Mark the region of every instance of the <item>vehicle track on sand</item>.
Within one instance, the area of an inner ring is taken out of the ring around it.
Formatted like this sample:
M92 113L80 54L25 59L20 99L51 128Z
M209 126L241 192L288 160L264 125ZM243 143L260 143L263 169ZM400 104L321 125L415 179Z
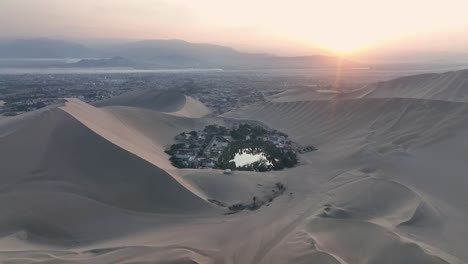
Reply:
M302 222L312 214L315 209L316 205L315 204L308 207L301 215L281 229L274 238L260 248L250 263L255 264L261 263L261 262L268 254L271 250L275 247Z
M285 226L277 233L275 237L265 244L259 249L254 257L250 262L252 264L256 264L261 263L266 256L293 231L304 222L308 220L313 214L317 210L318 210L321 204L324 204L329 197L329 191L338 188L342 187L345 185L347 185L373 176L363 173L362 177L354 178L330 189L329 188L325 188L318 193L316 197L322 197L316 201L318 202L313 203L309 206L294 220ZM345 170L333 176L321 184L325 186L339 177L352 170ZM342 263L342 259L327 252L325 252L335 258L338 262ZM301 203L301 204L307 202L308 198Z
M313 215L313 214L323 202L325 198L323 199L319 199L318 202L312 202L310 206L307 206L305 210L294 220L285 226L268 242L260 247L253 259L249 262L252 264L256 264L261 263L266 256L293 231L304 222ZM317 196L318 197L328 197L327 194L328 190L321 190ZM337 175L336 175L330 179L325 183L327 183L333 180ZM306 199L300 204L306 203L310 199Z

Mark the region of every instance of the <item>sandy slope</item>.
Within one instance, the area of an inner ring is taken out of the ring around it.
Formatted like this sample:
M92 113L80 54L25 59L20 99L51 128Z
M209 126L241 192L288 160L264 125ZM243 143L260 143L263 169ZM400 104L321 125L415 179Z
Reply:
M174 239L141 243L125 239L118 248L106 249L114 242L104 242L130 234L147 233L156 234L187 228L192 225L206 227L227 211L208 202L206 198L217 199L232 203L251 199L253 195L264 192L264 188L253 183L256 179L272 189L276 178L265 175L240 174L228 181L216 181L216 177L227 177L218 171L204 172L205 181L198 177L199 171L177 171L168 162L168 157L163 152L165 144L171 142L175 134L191 129L201 128L210 123L222 123L222 120L192 119L140 108L118 106L98 108L70 98L63 107L42 110L30 115L19 116L0 124L2 134L0 138L2 173L0 201L4 209L0 217L1 249L0 258L6 261L24 263L41 261L113 263L145 253L151 258L185 262L191 260L207 260L196 248L192 252L180 244L180 248L173 246ZM67 250L62 246L75 248L100 242L98 248ZM184 239L180 235L175 238Z
M191 97L186 96L177 91L173 91L144 89L142 90L137 90L105 100L97 102L94 105L98 107L113 106L126 106L154 110L159 112L163 112L178 116L197 118L210 114L210 110L200 102Z
M53 244L79 244L109 237L121 232L125 233L157 222L157 218L151 217L147 219L129 212L152 212L174 214L198 213L213 210L205 202L183 187L167 173L138 157L100 137L68 114L58 108L45 112L13 134L0 138L2 171L1 203L3 208L0 220L0 232L6 236L21 231L25 232L28 241L49 241Z
M430 99L460 102L468 102L468 70L462 70L436 74L427 74L404 77L389 81L374 84L367 87L367 89L373 90L365 97L374 98L403 97L408 98Z
M0 161L2 165L0 233L0 259L6 263L326 263L468 263L466 248L468 207L465 201L468 178L464 177L466 166L463 158L468 148L468 103L428 99L422 93L406 98L393 98L392 94L359 99L290 102L268 102L227 113L224 118L191 118L191 113L174 115L182 109L198 109L197 103L188 99L168 113L158 100L155 105L127 104L123 97L118 103L97 108L75 100L69 100L64 107L45 110L25 118L0 124ZM257 120L289 134L296 143L318 145L319 151L301 155L301 165L292 169L268 173L237 172L227 176L216 170L175 170L167 161L163 149L178 132L200 128L211 123L224 124L225 118ZM214 199L229 204L249 201L254 197L270 194L277 180L288 186L286 193L257 211L247 211L225 216L226 209L211 204L205 199ZM180 97L175 96L171 99L176 105ZM449 93L453 82L443 89ZM170 99L163 102L171 106Z
M313 144L319 146L320 152L306 155L303 159L315 167L329 165L332 171L341 166L354 169L339 173L327 183L323 190L327 190L323 202L328 208L319 214L326 217L311 217L310 223L295 236L308 238L318 251L325 251L343 263L442 263L446 262L461 263L467 262L467 255L463 250L468 232L462 226L468 214L468 207L459 198L464 196L468 180L463 176L464 166L461 157L468 147L465 143L468 132L468 104L462 103L430 100L397 98L381 99L329 100L310 102L267 103L250 107L227 115L232 117L259 120L273 127L281 128L303 144ZM298 238L291 234L291 239L297 243Z
M346 99L373 98L409 98L439 100L461 102L468 102L468 70L461 70L443 73L425 74L403 77L388 81L372 84L365 86L360 89L351 92L341 93L334 93L311 89L297 89L286 91L270 97L271 101L280 102L308 101L317 100Z

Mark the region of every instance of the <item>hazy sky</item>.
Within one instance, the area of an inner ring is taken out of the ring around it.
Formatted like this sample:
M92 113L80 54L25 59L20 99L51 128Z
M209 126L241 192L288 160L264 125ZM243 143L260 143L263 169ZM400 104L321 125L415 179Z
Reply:
M319 49L343 53L361 53L376 50L394 49L428 51L468 51L468 0L285 0L153 0L0 0L0 37L43 37L79 39L182 39L193 42L205 42L229 45L241 50L273 52L283 54L313 54Z

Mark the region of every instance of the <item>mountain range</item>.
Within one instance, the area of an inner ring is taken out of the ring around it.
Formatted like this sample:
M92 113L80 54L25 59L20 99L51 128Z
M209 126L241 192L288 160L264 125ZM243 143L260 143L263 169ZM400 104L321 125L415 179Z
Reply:
M208 44L192 43L181 40L145 40L101 48L92 48L81 44L65 41L40 38L38 39L16 40L0 44L0 58L7 59L28 59L51 58L55 59L74 58L82 59L77 62L64 64L55 62L55 64L45 66L64 67L125 67L141 69L176 68L212 68L235 69L282 68L321 68L354 67L363 66L358 63L332 56L317 55L311 56L287 57L258 53L247 53L238 51L232 48L218 45Z

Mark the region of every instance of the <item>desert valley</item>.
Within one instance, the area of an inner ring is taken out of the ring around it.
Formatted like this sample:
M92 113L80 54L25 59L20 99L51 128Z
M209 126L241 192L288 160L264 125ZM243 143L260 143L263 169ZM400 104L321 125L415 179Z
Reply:
M468 37L467 0L290 0L286 1L256 0L217 1L213 0L0 0L0 264L457 264L468 264Z
M91 105L72 97L63 103L0 120L0 161L2 165L0 202L3 208L0 218L0 257L3 263L384 263L467 263L466 247L468 231L465 227L468 210L465 197L467 183L465 155L468 145L468 70L416 75L368 85L348 93L328 93L299 89L273 95L262 102L215 115L199 101L177 92L146 89L126 93ZM182 132L202 129L208 125L228 125L234 121L251 120L286 133L295 143L318 146L318 151L298 154L299 164L292 168L268 172L234 171L230 175L216 169L176 169L169 160L164 148L175 142L174 136ZM285 192L255 210L244 210L229 215L227 205L251 201L252 197L266 197L274 191L278 182L284 184Z

